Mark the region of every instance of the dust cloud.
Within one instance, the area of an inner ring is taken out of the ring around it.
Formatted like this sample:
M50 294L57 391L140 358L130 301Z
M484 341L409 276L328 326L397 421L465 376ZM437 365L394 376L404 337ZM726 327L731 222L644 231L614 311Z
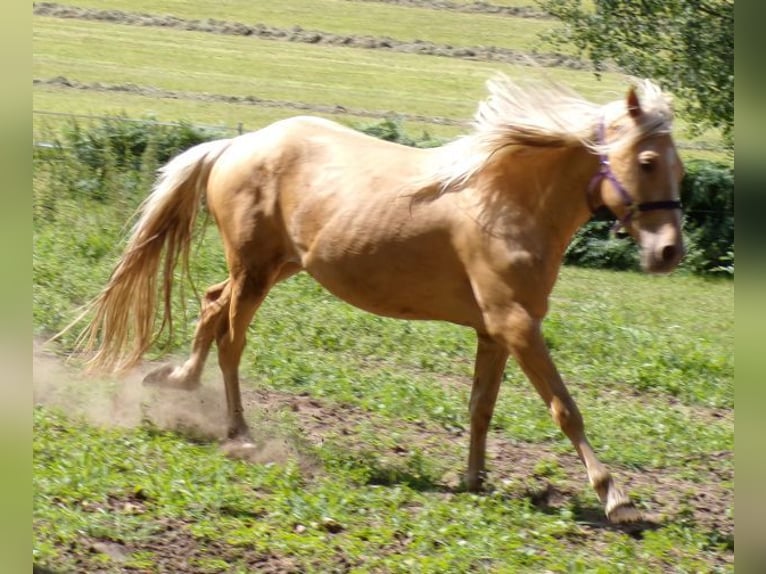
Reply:
M184 431L201 440L223 439L225 435L225 404L222 390L204 386L196 392L148 388L142 384L142 379L152 366L142 366L119 378L96 377L87 375L80 369L45 349L41 343L35 341L33 373L33 388L34 404L56 408L69 416L83 418L93 424L101 426L133 428L145 423L150 423L161 429Z
M302 451L288 433L280 431L274 420L275 413L253 404L246 389L242 389L249 423L253 437L253 442L229 441L226 435L226 407L224 387L219 375L213 369L203 376L203 385L197 390L189 391L148 387L142 384L143 377L158 365L146 363L120 378L94 377L46 349L43 342L34 341L33 389L34 405L57 409L69 417L83 419L94 425L105 427L134 428L144 425L175 432L190 441L203 443L218 442L227 456L257 464L297 462L302 469L312 469L315 465L311 457Z

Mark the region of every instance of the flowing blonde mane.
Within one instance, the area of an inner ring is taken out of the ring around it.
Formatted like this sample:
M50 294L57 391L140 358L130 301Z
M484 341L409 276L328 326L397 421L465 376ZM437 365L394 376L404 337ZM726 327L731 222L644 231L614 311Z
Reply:
M499 75L487 82L489 97L480 103L474 117L472 132L440 148L431 172L425 177L424 186L440 193L463 186L477 173L496 152L509 146L564 147L582 146L594 152L605 154L653 134L670 133L673 117L670 99L657 85L649 80L635 81L644 117L640 123L626 122L628 127L605 143L599 140L598 131L602 121L605 127L628 116L625 98L602 106L588 101L564 86L548 82L544 85L521 85L504 75Z

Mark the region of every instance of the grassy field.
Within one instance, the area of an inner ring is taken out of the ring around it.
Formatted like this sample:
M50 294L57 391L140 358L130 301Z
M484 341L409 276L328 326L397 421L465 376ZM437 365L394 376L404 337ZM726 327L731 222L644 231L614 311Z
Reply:
M296 114L289 102L349 108L349 116L333 114L340 121L355 122L353 109L469 120L484 92L484 81L499 70L513 77L550 77L565 83L595 101L605 102L623 94L627 81L615 74L605 74L598 82L590 72L563 68L546 68L356 48L286 42L168 28L128 26L119 23L34 16L33 78L44 80L59 77L89 85L92 89L74 90L61 86L37 85L34 90L34 109L40 111L141 116L152 114L165 121L183 120L205 124L247 125L253 130L269 120ZM392 37L409 40L401 25L419 19L397 16L370 17L370 9L425 13L430 25L419 27L418 39L436 42L444 40L435 31L455 28L452 18L461 18L460 35L453 35L453 45L481 45L479 30L492 29L485 21L495 22L508 42L516 42L515 26L527 31L550 21L527 18L465 14L362 2L333 2L316 4L298 0L290 4L320 19L338 9L344 15L333 19L335 26L345 25L360 34L374 35L384 33L373 27L396 21ZM234 2L226 9L233 19L288 27L289 10L276 12L257 2L257 9ZM253 96L287 103L281 110L231 104L207 96ZM153 104L130 93L97 90L96 85L136 87L156 91ZM206 2L178 3L178 14L201 19L204 14L214 14ZM684 157L721 158L721 152L684 149ZM449 138L463 131L458 127L435 126L430 132ZM694 145L715 145L721 140L713 132L695 140ZM161 8L148 3L142 10L167 14L175 4ZM328 23L318 22L315 27L340 33ZM423 127L418 123L407 127L411 133L420 133ZM34 127L38 135L43 121L36 115ZM310 17L300 24L307 29L314 27ZM678 122L679 139L683 141L684 125ZM85 3L76 5L106 7L106 3ZM161 90L178 92L164 98Z
M592 442L642 509L658 520L654 528L638 532L609 526L574 454L517 368L509 364L490 436L490 491L477 497L459 490L467 449L467 401L475 340L470 331L447 324L394 321L362 313L331 297L306 276L296 277L276 288L257 315L243 362L245 406L262 449L249 461L229 460L219 448L225 413L220 377L212 359L202 391L189 396L146 390L137 382L152 362L122 380L91 380L50 352L66 353L72 338L36 354L34 559L58 571L154 571L216 572L268 568L272 571L486 572L731 572L733 555L733 284L680 275L665 277L564 268L544 331L556 360L584 413ZM39 340L60 328L108 277L132 200L116 205L59 199L36 223L34 253L34 323ZM195 250L192 273L199 288L219 280L225 272L215 229L207 228L208 236ZM195 298L187 288L185 302L190 311L171 344L170 356L183 357L193 328ZM48 189L39 172L38 195Z
M83 7L162 15L166 14L185 19L213 19L244 23L260 23L272 26L288 28L299 26L308 30L317 30L335 34L385 36L407 41L424 40L438 43L471 46L485 45L510 48L522 51L530 51L540 46L539 34L557 25L549 20L476 13L463 13L382 3L370 2L355 5L347 0L321 0L309 2L302 0L288 0L277 3L237 1L227 2L225 7L213 0L198 0L194 2L147 0L78 0L75 5Z
M65 364L74 334L46 347L40 343L66 324L107 279L124 238L127 217L147 191L152 174L116 180L119 191L108 202L86 199L89 182L74 168L67 178L36 160L34 183L33 319L35 338L35 392L33 560L54 572L667 572L733 572L733 282L705 280L677 273L667 277L563 268L543 330L551 352L582 410L593 446L653 522L632 528L608 525L576 456L517 367L509 363L489 438L489 488L479 496L462 491L459 480L467 457L468 400L475 342L472 331L446 324L389 320L363 313L331 297L306 276L297 276L274 289L253 323L242 364L244 408L261 448L243 461L222 452L225 406L221 378L212 356L200 392L188 394L143 389L140 377L160 360L183 360L194 328L197 300L189 287L173 302L180 325L165 351L159 344L136 371L118 380L85 377L76 360ZM296 113L295 103L346 108L323 115L358 125L373 121L357 110L469 120L491 72L550 74L601 102L624 88L615 74L597 83L589 73L322 45L297 44L217 34L34 16L34 79L66 78L81 88L42 82L34 86L34 109L73 114L114 114L233 127L242 122L246 129ZM78 2L74 5L169 14L189 19L214 18L361 35L384 35L474 46L489 38L498 45L529 50L524 34L518 44L501 30L538 27L545 21L353 1L226 2L226 18L213 2ZM226 275L216 231L209 226L193 251L192 275L199 290ZM452 138L462 128L408 120L407 131ZM272 107L220 101L223 96L257 96L286 104ZM36 133L59 129L58 116L35 116Z

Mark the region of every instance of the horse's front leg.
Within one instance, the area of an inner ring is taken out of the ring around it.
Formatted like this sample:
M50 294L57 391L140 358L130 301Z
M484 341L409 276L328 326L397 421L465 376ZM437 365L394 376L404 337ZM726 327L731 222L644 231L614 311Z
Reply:
M485 334L479 333L472 390L470 401L470 442L467 473L465 479L466 488L471 491L476 491L480 489L484 480L485 468L486 437L496 401L500 384L509 353L505 346Z
M532 316L519 306L491 318L494 329L493 336L505 343L548 407L553 418L572 443L586 468L589 480L604 506L607 517L614 522L624 522L638 520L642 517L629 499L617 485L608 470L598 459L586 437L581 413L562 380L550 356L541 331L541 320Z

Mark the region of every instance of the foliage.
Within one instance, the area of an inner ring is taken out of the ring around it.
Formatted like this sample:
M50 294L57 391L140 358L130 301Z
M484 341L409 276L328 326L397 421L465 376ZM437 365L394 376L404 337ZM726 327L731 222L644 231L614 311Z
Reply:
M686 175L682 182L681 197L684 208L684 238L687 250L681 266L697 274L734 277L734 171L731 166L699 160L690 162L686 166ZM566 252L564 263L595 268L638 270L638 249L634 241L616 238L611 232L612 222L608 215L600 214L576 233Z
M49 182L59 196L105 200L124 196L126 192L143 194L147 190L139 188L153 178L155 169L183 150L214 137L214 133L184 122L173 124L163 124L148 118L144 120L133 120L123 116L113 116L100 119L90 124L84 125L74 119L62 125L59 131L51 136L48 146L36 150L36 160L46 164L56 173Z
M612 61L630 74L656 79L680 99L692 133L699 133L709 127L720 128L728 146L733 147L734 99L734 0L651 0L638 2L603 0L588 3L565 0L537 0L541 8L561 20L565 25L563 29L555 30L547 36L560 46L574 46L589 57L600 73Z
M594 219L579 229L573 238L565 253L564 260L565 264L594 268L599 268L621 270L638 270L639 266L638 249L635 242L615 236L612 231L613 223L608 216L601 215L598 219Z
M398 118L390 117L384 119L379 122L357 127L358 130L366 134L383 140L397 143L413 147L434 147L443 143L443 141L432 137L429 133L424 131L418 139L414 139L405 132L402 122Z
M734 276L734 169L728 166L709 162L696 161L686 164L687 174L682 183L682 200L686 208L685 223L684 227L689 237L689 242L692 247L687 255L685 264L696 272Z

